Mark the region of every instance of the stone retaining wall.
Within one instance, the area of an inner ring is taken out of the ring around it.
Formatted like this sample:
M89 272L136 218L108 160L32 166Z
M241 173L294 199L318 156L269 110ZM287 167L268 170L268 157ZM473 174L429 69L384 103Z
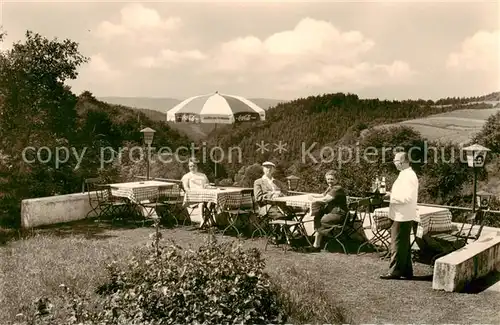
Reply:
M500 236L496 234L492 234L487 236L482 237L476 241L460 249L438 259L434 266L433 289L458 292L463 290L467 284L476 279L483 277L496 270L500 262Z
M89 202L89 192L78 193L30 199L23 200L21 204L21 224L23 228L31 228L46 225L69 222L84 219L92 209ZM95 197L94 193L90 194Z

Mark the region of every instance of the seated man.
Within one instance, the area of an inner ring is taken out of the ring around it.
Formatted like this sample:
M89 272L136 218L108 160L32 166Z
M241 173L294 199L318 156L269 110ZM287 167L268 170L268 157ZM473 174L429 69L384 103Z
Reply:
M343 224L348 212L346 191L340 186L335 184L336 182L335 171L331 170L326 173L325 177L328 187L324 193L320 195L312 195L311 198L315 203L313 203L311 213L314 217L315 240L314 245L315 248L320 248L321 238L329 233L335 226Z
M259 179L255 180L254 185L254 193L256 202L259 207L259 215L263 216L267 215L274 219L283 218L284 216L277 207L272 205L268 204L267 200L277 197L285 196L287 194L287 190L284 184L276 179L272 176L275 170L275 164L271 162L267 161L262 164L263 168L264 175Z

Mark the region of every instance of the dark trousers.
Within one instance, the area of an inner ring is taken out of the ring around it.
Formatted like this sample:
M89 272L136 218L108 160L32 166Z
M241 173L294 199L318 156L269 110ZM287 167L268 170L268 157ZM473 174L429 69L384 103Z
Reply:
M391 228L391 257L389 274L407 277L413 276L411 253L410 235L414 224L413 221L401 222L394 221Z

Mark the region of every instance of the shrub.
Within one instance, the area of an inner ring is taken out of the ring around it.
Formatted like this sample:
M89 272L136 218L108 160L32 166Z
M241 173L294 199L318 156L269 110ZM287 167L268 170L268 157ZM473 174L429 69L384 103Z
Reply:
M475 135L473 141L482 144L491 149L493 153L500 153L500 111L495 114L490 116L487 120L482 129L479 133Z
M253 187L254 183L254 181L262 176L262 166L259 164L255 163L255 164L249 166L245 168L243 178L242 176L241 180L237 181L239 186L246 187Z
M20 324L40 325L49 324L153 324L170 324L193 323L209 324L216 323L284 323L287 319L283 304L279 300L280 295L264 270L265 263L257 249L244 250L231 243L219 244L211 240L196 251L189 250L184 252L176 245L144 247L124 267L113 261L108 267L109 280L97 289L97 299L89 297L81 297L72 293L66 286L62 286L66 305L61 307L53 306L50 299L45 297L36 302L34 315ZM159 239L157 231L152 237Z

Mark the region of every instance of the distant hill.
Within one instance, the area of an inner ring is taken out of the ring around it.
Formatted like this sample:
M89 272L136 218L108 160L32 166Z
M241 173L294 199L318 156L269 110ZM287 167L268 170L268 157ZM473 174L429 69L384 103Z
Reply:
M165 113L183 100L172 98L161 98L139 97L100 97L99 100L112 104L125 106L129 107L153 110L158 111ZM270 108L275 106L284 100L262 98L247 98L256 104L260 107L266 110Z
M97 99L111 104L127 106L128 107L146 109L163 112L164 113L169 109L180 103L180 100L172 98L160 98L138 97L102 97Z
M130 108L133 110L142 113L148 118L154 121L165 122L166 120L166 114L155 110L138 108ZM124 105L119 105L122 106L126 106ZM118 104L113 104L116 105Z
M136 97L101 97L99 100L110 104L126 106L144 114L145 116L154 121L159 121L166 122L166 111L172 108L176 105L181 102L181 100L170 98L158 98ZM173 129L187 136L192 140L197 141L205 139L216 126L213 124L202 124L176 123L168 122L167 124ZM263 98L250 98L249 100L253 102L260 107L266 110L283 102L282 100Z
M264 98L250 98L249 100L253 102L259 106L260 107L266 110L273 107L277 106L280 103L286 102L283 100L272 99Z
M441 100L439 104L430 100L416 100L394 101L374 99L360 99L357 95L351 94L336 93L319 96L312 96L280 104L269 111L266 117L266 122L236 127L219 128L209 136L207 140L212 146L216 144L224 148L237 147L241 148L244 164L233 163L225 165L230 174L239 170L241 166L271 159L286 166L295 165L302 168L308 165L300 162L304 159L303 153L313 144L315 149L345 139L346 134L351 128L354 140L357 134L361 130L371 127L401 123L411 120L416 124L423 124L422 119L439 114L437 117L459 110L471 111L472 116L455 115L454 119L446 123L437 118L432 119L433 123L437 125L439 120L447 125L440 128L458 129L462 133L466 127L468 132L475 133L481 128L486 118L493 113L492 106L484 103L476 104L468 104L473 100L469 99L451 98ZM266 150L257 151L256 143L270 143ZM286 144L286 150L276 151L280 141ZM472 124L472 119L480 120ZM423 136L429 136L424 131Z

